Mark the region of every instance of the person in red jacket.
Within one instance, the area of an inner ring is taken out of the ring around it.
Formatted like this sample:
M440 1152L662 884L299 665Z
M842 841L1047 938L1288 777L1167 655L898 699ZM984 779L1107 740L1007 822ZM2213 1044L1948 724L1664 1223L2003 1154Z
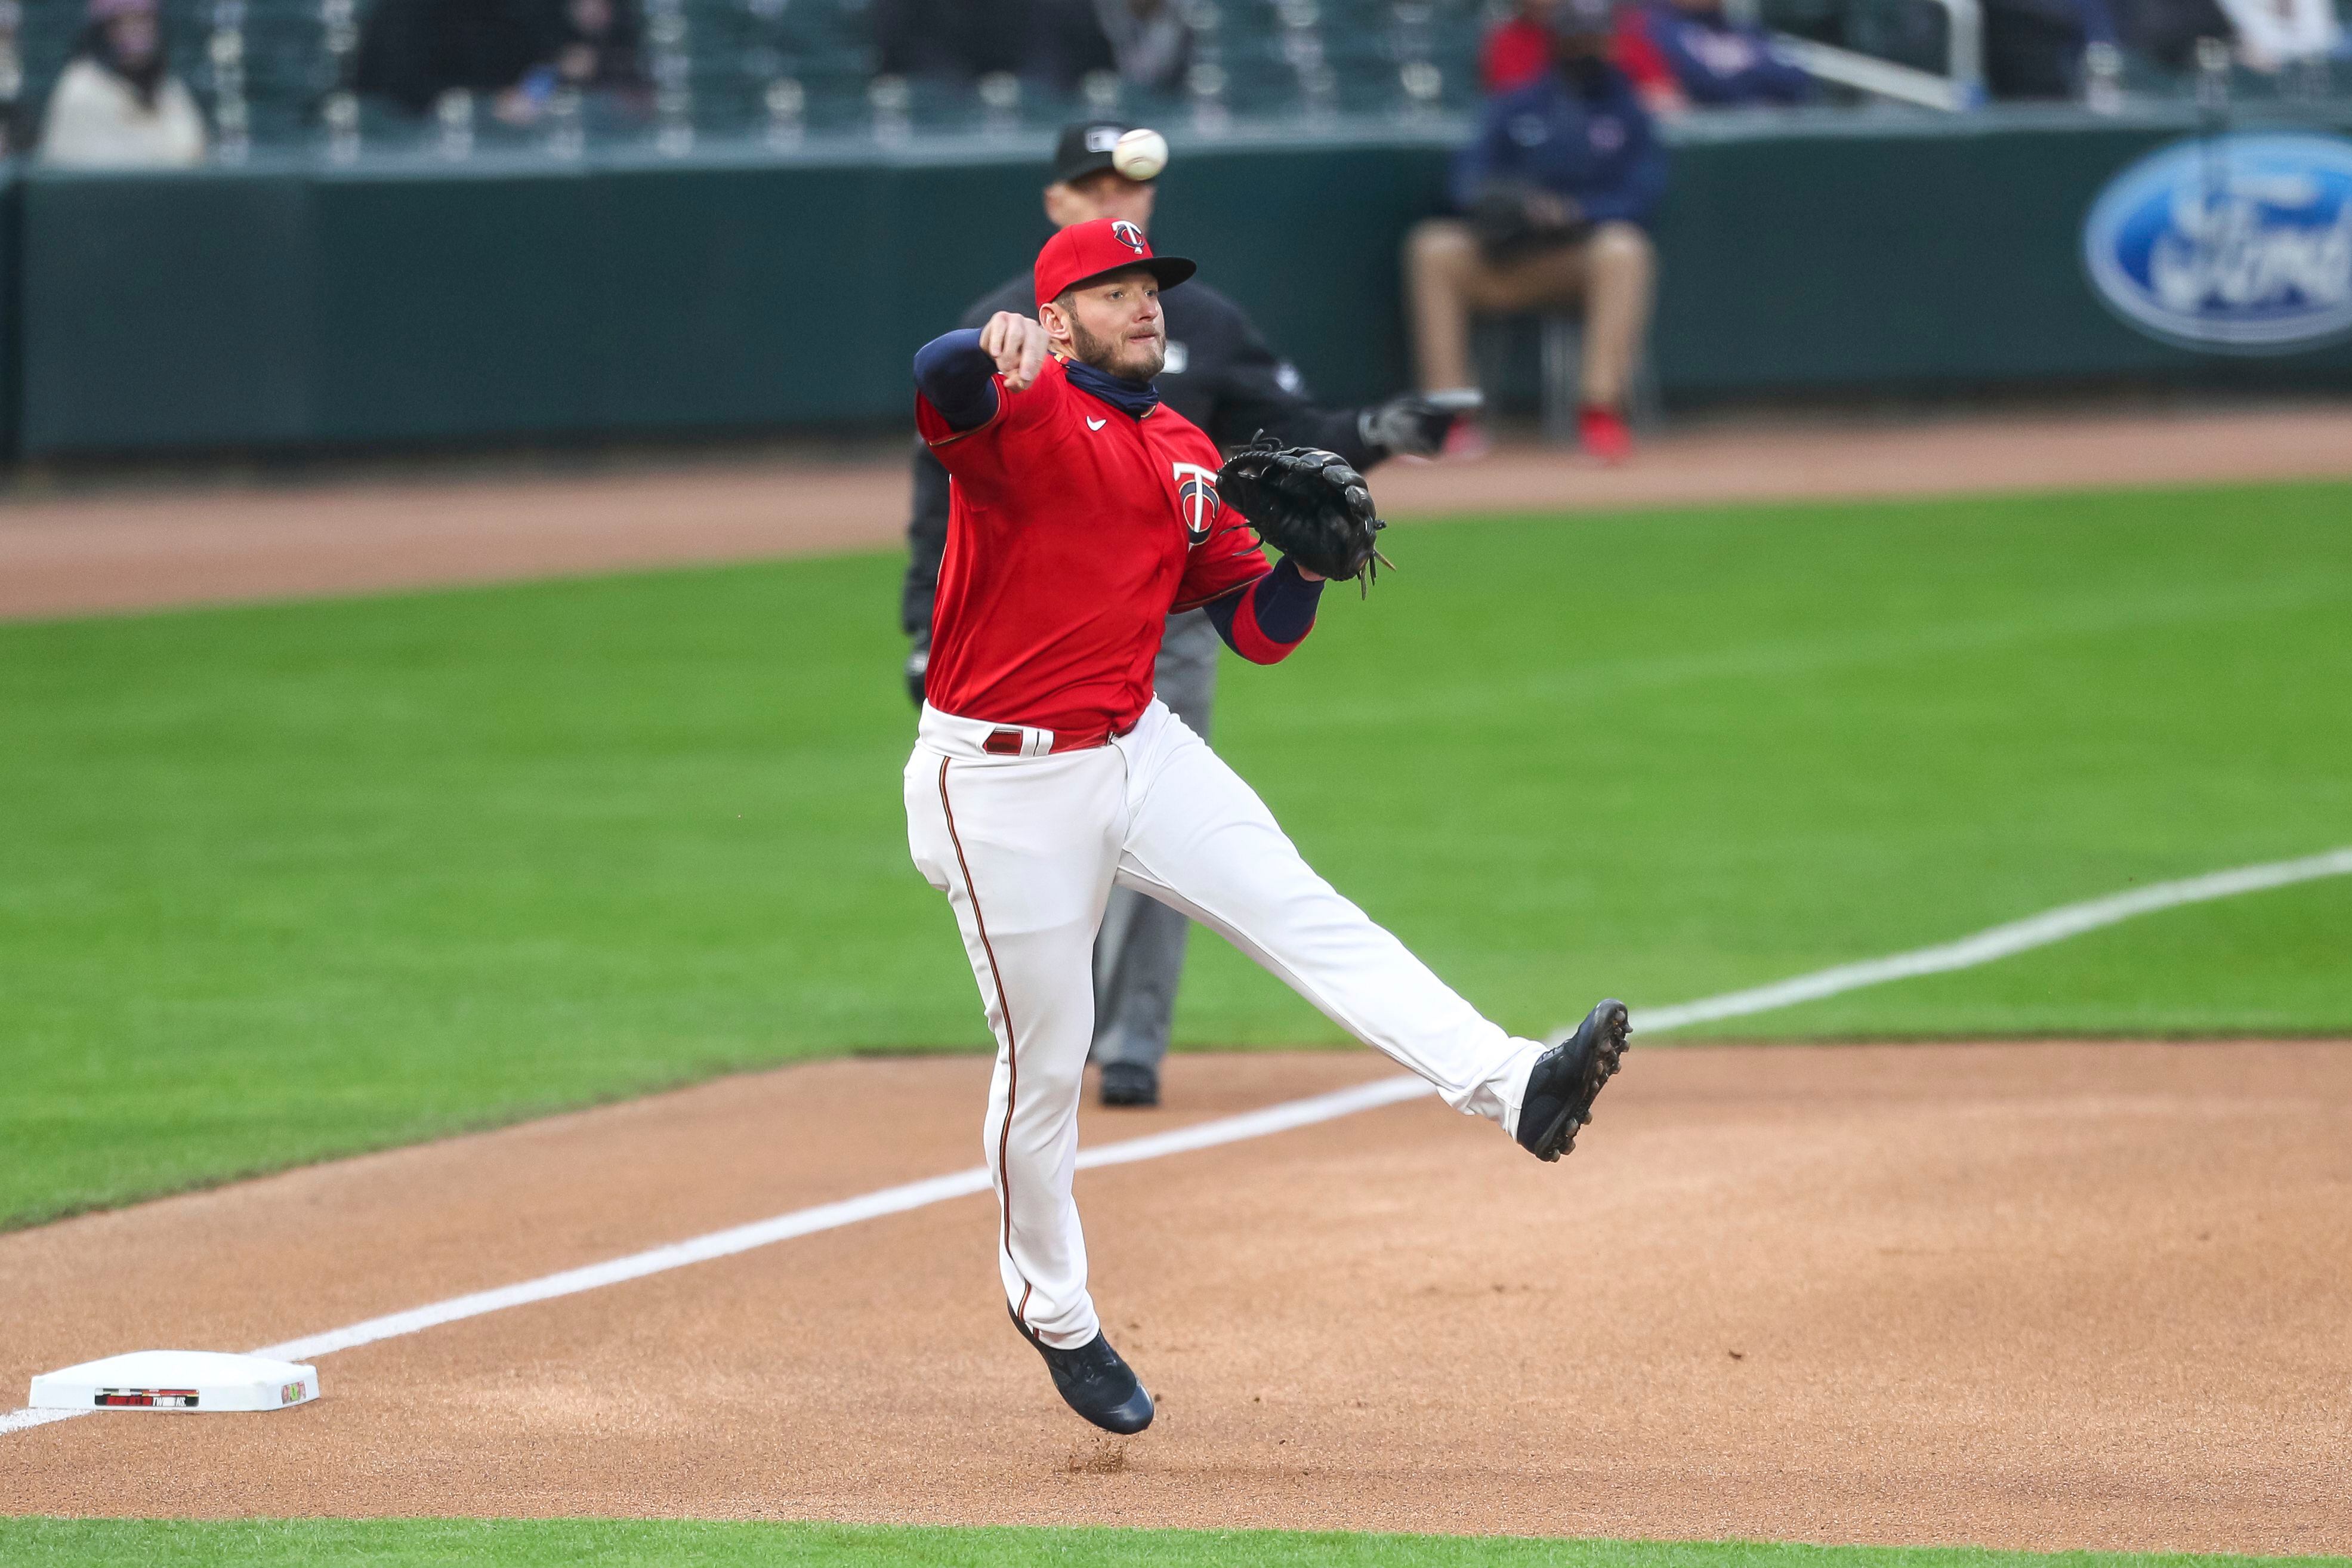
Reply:
M1538 80L1554 63L1551 16L1556 0L1520 0L1517 11L1490 30L1482 47L1480 63L1482 87L1490 98L1507 94ZM1687 106L1672 68L1649 37L1642 7L1630 4L1620 11L1612 58L1654 112L1671 112Z
M1488 96L1505 94L1533 82L1549 68L1552 59L1552 46L1549 17L1552 0L1519 0L1517 11L1490 30L1482 47L1480 61L1482 85Z

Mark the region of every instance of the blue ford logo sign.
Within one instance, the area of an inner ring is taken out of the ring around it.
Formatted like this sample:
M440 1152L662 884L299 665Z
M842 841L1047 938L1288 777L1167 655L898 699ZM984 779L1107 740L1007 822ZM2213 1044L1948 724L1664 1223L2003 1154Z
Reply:
M2192 348L2253 353L2290 353L2352 329L2352 142L2314 134L2231 134L2177 143L2149 155L2112 180L2092 207L2084 230L2084 264L2100 296L2127 322L2158 338Z

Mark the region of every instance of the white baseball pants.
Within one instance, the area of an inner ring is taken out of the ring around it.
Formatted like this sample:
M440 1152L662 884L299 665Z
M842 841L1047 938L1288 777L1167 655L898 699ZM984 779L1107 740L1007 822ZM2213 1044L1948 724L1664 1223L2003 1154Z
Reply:
M982 1134L999 1204L999 1266L1013 1313L1048 1345L1083 1346L1098 1332L1073 1187L1083 1073L1093 1031L1091 950L1112 886L1129 886L1214 929L1349 1032L1433 1083L1450 1105L1515 1131L1521 1096L1541 1047L1491 1024L1306 864L1253 790L1156 699L1132 732L1097 748L1052 753L1050 731L1021 730L1020 754L1003 754L1012 727L944 715L926 706L904 781L910 848L917 868L951 903L999 1050Z

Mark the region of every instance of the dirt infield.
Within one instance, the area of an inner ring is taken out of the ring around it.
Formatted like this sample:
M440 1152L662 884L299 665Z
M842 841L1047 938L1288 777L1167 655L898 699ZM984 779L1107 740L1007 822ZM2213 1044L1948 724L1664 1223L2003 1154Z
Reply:
M861 464L772 460L577 477L239 488L0 503L0 618L22 618L500 580L889 546L904 532L908 479L903 458ZM1601 470L1549 447L1515 447L1478 464L1388 464L1374 474L1374 489L1389 515L1405 521L1486 510L1568 510L1786 499L1873 497L2221 480L2352 477L2352 407L2330 406L2244 412L1955 418L1927 424L1730 426L1666 436L1623 469Z
M1062 1408L998 1304L984 1194L325 1357L322 1404L268 1416L105 1415L0 1436L0 1510L151 1515L588 1514L1276 1526L2281 1552L2352 1549L2352 1043L1637 1050L1575 1158L1548 1168L1429 1101L1081 1177L1099 1295L1114 1334L1162 1399L1160 1424L1124 1445L1097 1440ZM0 1237L0 1381L137 1345L257 1346L976 1163L983 1061L854 1060L788 1069ZM1089 1142L1120 1138L1360 1081L1392 1069L1361 1053L1178 1058L1168 1111L1087 1114Z

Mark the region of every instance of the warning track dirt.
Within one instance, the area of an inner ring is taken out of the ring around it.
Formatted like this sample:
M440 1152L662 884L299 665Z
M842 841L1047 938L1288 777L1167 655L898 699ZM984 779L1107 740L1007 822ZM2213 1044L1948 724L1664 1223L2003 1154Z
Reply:
M902 542L908 502L906 460L895 452L886 460L859 463L774 459L658 466L604 473L131 490L0 504L0 620L331 595L883 548ZM2148 415L2082 413L1906 422L1743 424L1671 432L1626 468L1601 470L1547 447L1508 447L1481 464L1384 464L1371 479L1383 514L1403 521L1476 512L1542 511L2271 480L2352 478L2352 408L2319 406Z

